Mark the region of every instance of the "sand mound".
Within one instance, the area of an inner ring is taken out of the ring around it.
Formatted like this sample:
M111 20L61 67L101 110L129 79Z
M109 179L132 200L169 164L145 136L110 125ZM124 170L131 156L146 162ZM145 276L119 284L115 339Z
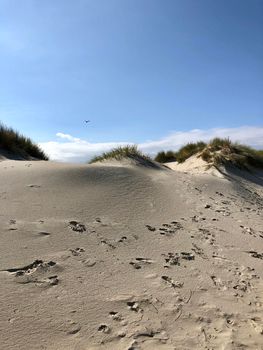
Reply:
M182 172L187 172L193 174L210 174L216 176L220 178L224 177L222 173L218 168L211 164L205 161L198 154L190 157L185 161L182 163L174 162L166 163L165 165L170 169Z
M35 160L34 158L26 154L23 155L0 148L0 161L7 160Z
M127 164L97 164L93 165L59 164L51 162L26 162L6 161L0 163L0 306L1 310L0 329L1 347L6 350L45 350L100 349L108 350L149 349L234 349L239 348L260 349L262 345L263 296L263 275L262 186L238 177L225 181L209 174L199 176L179 171L155 171L155 169Z
M113 159L107 159L99 161L92 163L92 165L107 166L132 167L136 166L140 167L145 168L160 170L165 170L168 168L167 167L151 159L149 159L137 156L135 157L130 156L126 156L121 159L117 159L111 158Z

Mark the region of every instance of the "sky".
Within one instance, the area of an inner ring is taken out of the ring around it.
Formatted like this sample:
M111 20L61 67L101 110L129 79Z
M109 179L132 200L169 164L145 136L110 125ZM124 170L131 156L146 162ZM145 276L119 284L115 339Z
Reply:
M263 0L73 0L0 0L0 121L32 138L55 160L68 161L83 161L98 153L118 145L135 143L151 155L162 149L178 149L182 144L202 138L207 140L215 136L230 137L235 140L248 143L258 148L263 148ZM88 124L83 120L92 120Z

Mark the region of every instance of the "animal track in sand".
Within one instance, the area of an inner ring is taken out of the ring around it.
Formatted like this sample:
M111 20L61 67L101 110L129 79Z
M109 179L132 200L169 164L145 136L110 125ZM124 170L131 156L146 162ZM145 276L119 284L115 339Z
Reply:
M231 213L228 207L222 207L215 210L215 212L222 214L224 216L230 216L231 214Z
M116 249L116 245L115 247L111 242L108 241L110 240L105 239L101 239L100 242L102 245L106 245L112 249Z
M263 260L263 253L259 253L255 251L246 251L246 253L250 254L251 257L256 258Z
M14 226L18 223L17 222L15 219L10 219L9 224L11 227L7 230L12 231L17 230L17 227Z
M24 284L29 283L33 283L45 285L50 285L50 286L58 284L59 280L57 275L50 275L51 271L56 270L56 262L51 261L47 262L40 260L35 260L34 262L28 265L22 267L12 268L4 270L12 274L14 274L15 280L18 283Z
M215 286L217 286L219 290L225 291L227 290L231 291L232 289L234 292L234 297L244 297L245 293L250 293L254 290L253 281L258 280L259 276L254 273L254 269L249 267L245 268L244 266L234 266L227 271L231 273L228 280L224 280L214 275L210 276ZM228 259L226 267L230 264Z
M126 236L122 236L118 241L120 243L122 243L126 241L127 239L127 237Z
M73 249L69 249L69 250L74 257L81 257L81 263L86 267L92 267L98 262L95 259L91 258L87 258L83 257L83 253L85 253L85 250L86 249L77 247L78 248Z
M84 251L85 253L85 249L83 248L78 248L78 247L74 249L69 249L69 250L72 254L74 256L80 256Z
M129 264L133 266L136 269L141 269L143 265L150 264L154 263L153 262L151 259L145 258L135 258L136 261L131 261Z
M106 333L104 334L108 334L112 331L111 330L107 325L103 324L102 324L98 327L98 331L101 332Z
M158 230L159 234L163 235L167 235L167 236L171 235L175 233L179 230L183 228L183 226L177 221L173 221L170 223L166 223L162 224L162 226L158 228ZM156 227L154 227L150 225L146 225L149 231L155 232L157 230Z
M202 238L206 240L207 240L210 245L214 245L215 243L215 235L212 233L207 229L203 228L199 228L198 231L202 233Z
M122 315L117 312L113 311L109 312L110 319L111 318L113 319L111 320L118 321L122 321L124 319Z
M42 236L50 236L51 234L49 232L41 231L37 233L39 234L37 235Z
M132 301L128 301L127 304L129 310L136 312L141 312L143 311L140 307L138 302Z
M153 232L156 231L156 228L152 226L148 225L145 226L149 229L148 230Z
M255 230L250 227L245 227L247 226L240 225L240 226L243 230L241 231L245 234L247 234L247 233L252 236L256 238L258 237L263 238L263 231L260 231L256 232Z
M183 228L183 226L177 221L172 221L172 222L168 224L166 223L162 224L162 227L159 228L159 233L162 235L171 235L175 233L179 230Z
M219 196L224 197L224 194L220 192L216 191L215 193Z
M204 221L207 219L204 217L202 217L195 215L192 217L191 218L193 222L196 222Z
M71 230L77 232L82 233L86 231L86 226L83 224L73 220L74 221L70 221L69 224L69 226Z
M174 265L180 266L182 260L185 260L190 261L195 259L195 255L192 253L185 252L177 253L172 253L170 252L166 254L162 254L165 258L165 262L171 266ZM169 266L165 266L163 267L167 267Z
M75 322L71 321L69 325L69 329L67 330L67 334L70 335L74 335L78 333L81 329L80 325L79 325Z
M193 247L192 250L195 254L200 256L200 257L204 259L208 259L208 258L204 252L204 250L200 247L194 243L192 243Z
M162 277L161 275L162 280L164 280L170 287L175 288L182 288L184 284L183 282L174 281L171 277L163 275Z

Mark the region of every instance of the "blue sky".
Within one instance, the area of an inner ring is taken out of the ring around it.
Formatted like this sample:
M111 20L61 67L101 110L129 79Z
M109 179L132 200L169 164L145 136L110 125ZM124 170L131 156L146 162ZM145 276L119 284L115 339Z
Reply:
M49 142L58 143L79 141L55 135L59 133L69 135L93 145L104 143L131 142L142 143L161 140L179 132L189 135L192 130L228 130L231 137L231 130L248 126L260 131L263 124L263 0L71 0L0 0L0 121L19 130L44 145ZM83 124L84 118L93 121L88 125Z

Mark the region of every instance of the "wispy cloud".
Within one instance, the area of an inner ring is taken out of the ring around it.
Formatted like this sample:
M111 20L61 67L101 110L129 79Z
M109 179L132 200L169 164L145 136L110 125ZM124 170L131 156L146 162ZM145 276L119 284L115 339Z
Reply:
M263 127L256 127L242 126L244 127L232 128L216 128L204 130L198 129L182 132L178 131L170 133L169 135L158 140L151 140L138 144L139 148L148 154L153 155L161 150L176 150L186 143L198 141L200 140L207 141L215 137L228 137L232 140L247 144L259 148L263 148ZM52 141L40 143L40 145L50 157L53 160L68 162L80 162L87 161L93 156L109 150L114 147L128 144L128 142L117 142L91 143L85 140L82 140L71 135L59 132L55 135L63 140L57 141Z

